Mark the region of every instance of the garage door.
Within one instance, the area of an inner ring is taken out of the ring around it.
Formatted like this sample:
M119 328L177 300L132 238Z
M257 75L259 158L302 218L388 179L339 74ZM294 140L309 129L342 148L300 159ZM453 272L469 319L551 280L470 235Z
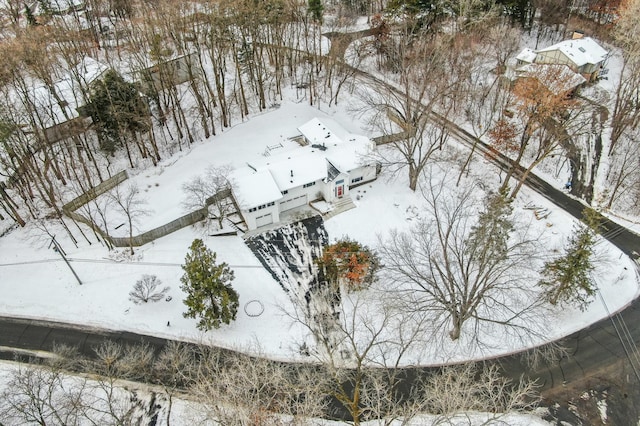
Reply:
M294 198L280 202L280 212L283 212L307 204L307 194L305 194Z
M268 225L273 223L272 213L268 213L268 214L261 216L256 217L256 227L260 227Z

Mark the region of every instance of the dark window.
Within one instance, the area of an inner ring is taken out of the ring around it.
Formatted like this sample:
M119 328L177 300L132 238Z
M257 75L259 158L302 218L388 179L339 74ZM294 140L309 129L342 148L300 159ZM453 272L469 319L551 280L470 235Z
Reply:
M280 192L282 193L280 194L284 195L288 194L288 190L285 190Z
M308 183L303 185L303 188L307 188L315 185L316 184L315 180L314 182Z
M352 179L352 181L350 182L355 183L362 181L363 179L363 177L360 177Z

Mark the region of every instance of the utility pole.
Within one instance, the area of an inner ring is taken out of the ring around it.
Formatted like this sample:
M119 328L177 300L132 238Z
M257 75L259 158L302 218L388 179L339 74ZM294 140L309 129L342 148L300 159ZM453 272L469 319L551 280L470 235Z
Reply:
M79 285L83 285L79 277L70 264L67 258L66 259L66 254L59 244L55 238L55 236L52 236L52 240L50 246L53 245L53 250L59 253L79 283Z

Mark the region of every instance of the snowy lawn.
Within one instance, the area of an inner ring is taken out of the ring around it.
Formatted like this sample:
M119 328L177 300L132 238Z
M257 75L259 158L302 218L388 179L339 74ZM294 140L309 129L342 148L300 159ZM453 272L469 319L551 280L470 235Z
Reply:
M259 351L279 360L300 357L296 348L308 335L282 313L291 307L289 297L249 250L240 237L209 237L201 225L184 229L138 249L134 260L126 260L125 249L110 253L85 229L93 244L80 237L77 248L58 224L48 225L70 258L72 266L83 282L79 285L59 254L48 248L50 239L33 224L24 229L17 229L0 239L0 315L47 319L201 342L250 351ZM308 106L285 102L280 108L256 117L163 162L160 167L143 171L132 178L144 192L148 207L153 213L139 226L140 230L150 229L184 214L180 204L182 197L181 185L211 164L231 164L236 167L244 166L247 157L263 155L266 147L282 142L281 150L296 149L288 137L297 134L296 127L313 117L332 118L354 133L363 133L358 122L350 119L342 108L326 112ZM194 238L199 238L235 271L234 287L240 294L240 306L236 322L202 334L195 328L196 320L182 318L184 309L180 287L181 266L188 248ZM357 208L333 217L325 224L331 241L347 235L375 249L378 235L384 236L392 228L408 230L417 221L424 203L420 195L408 190L403 174L392 181L383 176L373 183L353 189L352 196ZM609 311L614 312L622 308L638 294L635 265L604 240L597 245L602 258L597 273L599 286ZM561 249L573 227L573 219L532 191L524 189L516 203L514 216L538 230L547 250ZM568 334L607 315L606 309L597 298L584 313L574 309L558 309L555 317L545 319L549 340ZM489 356L521 349L494 336L498 344L480 354L460 345L428 350L418 358L407 357L422 364L431 364L477 356ZM170 301L136 305L127 299L134 283L144 274L157 275L165 285L171 286ZM499 175L480 158L473 165L472 179L494 188ZM537 220L533 211L524 207L538 207L545 218ZM111 223L118 224L123 221L114 214Z
M247 162L301 148L299 144L288 139L301 134L297 128L315 117L323 119L332 118L349 132L364 134L357 122L350 119L343 109L333 109L325 112L303 103L283 102L280 107L260 115L254 116L247 122L239 124L201 143L193 145L191 150L185 150L161 162L158 167L139 171L128 171L131 177L120 186L136 185L141 192L140 198L146 202L143 208L149 212L135 224L134 236L165 224L189 212L182 204L186 196L182 189L183 184L204 173L206 168L210 166L218 167L228 165L234 169L247 167ZM126 223L126 216L115 206L111 205L106 212L110 236L128 236L128 227L119 225ZM106 194L98 199L98 204L104 204Z

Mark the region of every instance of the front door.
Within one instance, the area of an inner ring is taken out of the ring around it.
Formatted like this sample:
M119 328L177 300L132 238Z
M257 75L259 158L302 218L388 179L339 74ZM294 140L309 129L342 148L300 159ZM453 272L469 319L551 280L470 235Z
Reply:
M339 199L340 198L343 196L343 185L340 185L336 187L336 195Z

